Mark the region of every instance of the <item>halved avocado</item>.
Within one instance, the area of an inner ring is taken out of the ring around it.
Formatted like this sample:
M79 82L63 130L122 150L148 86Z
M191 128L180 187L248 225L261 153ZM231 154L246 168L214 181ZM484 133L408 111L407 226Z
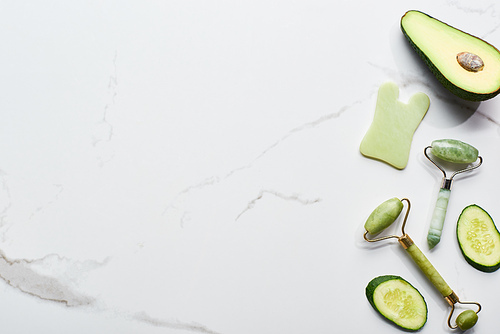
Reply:
M485 41L455 28L424 13L414 10L410 10L401 18L401 29L413 48L417 52L440 82L449 90L462 99L474 101L482 101L493 98L500 93L500 51Z

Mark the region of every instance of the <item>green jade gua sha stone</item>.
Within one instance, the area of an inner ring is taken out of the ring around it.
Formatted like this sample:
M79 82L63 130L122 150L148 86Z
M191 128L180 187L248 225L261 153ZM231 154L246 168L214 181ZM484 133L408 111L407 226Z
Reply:
M395 83L390 82L382 84L379 89L373 122L364 137L360 145L360 152L365 156L383 161L398 169L404 169L408 162L413 135L426 113L429 107L430 103L429 97L423 93L417 93L412 96L407 105L398 100L399 96L399 88Z

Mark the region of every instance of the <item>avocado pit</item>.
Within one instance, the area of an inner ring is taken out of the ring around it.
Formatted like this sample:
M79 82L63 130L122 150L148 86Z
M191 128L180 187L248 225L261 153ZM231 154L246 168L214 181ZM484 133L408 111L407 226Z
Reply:
M478 72L484 69L484 63L482 59L477 55L473 53L467 52L461 52L459 53L458 53L456 58L457 58L458 63L466 70L470 72Z

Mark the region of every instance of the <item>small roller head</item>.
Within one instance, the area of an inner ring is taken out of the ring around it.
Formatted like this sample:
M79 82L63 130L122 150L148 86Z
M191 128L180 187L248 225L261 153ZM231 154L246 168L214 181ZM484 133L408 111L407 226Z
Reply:
M466 310L459 314L459 315L456 320L457 326L463 331L467 330L471 328L477 323L478 319L478 317L477 313L472 310Z
M454 163L470 163L475 162L478 158L479 153L476 148L468 144L458 140L452 139L441 139L439 140L434 140L431 145L431 153L435 156L442 160Z
M391 225L397 218L400 214L403 208L403 203L397 198L393 198L388 200L387 200L378 206L370 215L364 225L365 229L371 234L376 234L382 231Z

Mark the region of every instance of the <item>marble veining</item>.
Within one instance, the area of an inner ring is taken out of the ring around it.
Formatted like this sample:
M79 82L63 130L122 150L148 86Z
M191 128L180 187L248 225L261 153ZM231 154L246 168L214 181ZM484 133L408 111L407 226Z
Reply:
M448 0L448 4L458 9L467 13L472 13L481 15L488 14L492 14L490 15L494 17L495 12L495 5L491 4L484 4L484 7L480 6L483 4L479 3L476 3L473 7L469 4L465 4L460 2L461 1L453 0Z
M179 210L179 206L175 203L182 200L183 197L189 196L190 192L202 189L219 183L225 181L238 173L252 168L256 162L272 152L275 148L291 137L301 132L313 130L324 123L338 119L349 110L365 103L371 99L372 95L371 93L364 98L354 101L351 103L343 106L337 111L322 116L316 119L293 128L284 134L276 141L267 146L263 151L254 158L248 164L237 167L222 175L214 175L206 178L198 183L189 186L185 188L175 196L172 202L167 206L163 212L164 215L170 210ZM310 204L319 202L321 199L317 198L313 199L303 199L298 195L287 195L275 190L261 190L256 198L250 200L246 208L236 216L235 221L248 210L254 207L257 201L262 199L264 194L270 194L282 199L296 201L302 204ZM180 224L183 225L184 218L186 217L186 213L183 213L180 219Z
M194 322L190 323L185 323L178 321L168 321L161 319L154 318L143 312L140 312L132 315L132 319L149 324L155 327L159 327L163 328L174 329L191 332L197 333L214 334L220 334L220 333L212 330L203 325Z
M63 259L55 255L33 260L19 259L10 259L4 254L0 252L0 278L14 288L22 292L41 299L64 304L64 305L73 307L90 305L94 302L94 298L85 295L77 291L72 288L70 282L65 281L63 277L53 277L49 275L37 272L37 269L54 270L60 266L64 271L75 270L81 272L82 268L89 267L89 262L83 266L67 259ZM102 264L90 263L91 267Z
M1 170L0 171L1 188L0 197L1 208L0 213L0 228L3 228L8 212L8 211L11 206L11 198L10 193L7 182L5 178L6 177L5 173Z
M395 0L378 2L274 1L257 0L248 2L164 1L134 2L107 0L97 3L5 3L0 11L3 75L0 105L0 291L1 331L6 333L235 334L273 334L390 332L391 328L372 311L364 296L365 285L376 275L397 274L416 285L427 300L430 318L421 333L446 333L447 303L436 295L418 270L384 247L371 250L359 245L363 224L373 207L390 197L409 197L412 201L412 237L422 245L435 197L436 174L427 172L421 150L436 138L456 138L477 146L486 162L472 178L464 178L450 201L441 243L431 252L421 249L460 296L480 301L483 307L476 332L493 332L497 329L498 287L496 274L483 275L469 266L457 250L453 224L462 207L473 202L482 205L494 218L500 216L495 197L489 190L500 187L496 172L500 163L500 97L479 104L460 100L441 87L402 36L398 21L407 10L418 9L459 28L461 24L494 45L500 38L498 5L495 1L420 0L416 9ZM431 98L430 108L414 135L407 169L399 171L359 154L359 145L372 119L379 85L390 80L400 86L400 101L421 90Z
M309 205L317 203L321 201L320 197L311 199L305 198L299 194L293 194L289 195L281 193L277 191L271 190L261 190L256 198L252 199L248 204L246 208L240 213L238 215L235 219L236 221L246 212L254 208L258 201L260 201L266 195L271 195L286 201L291 201L296 202L303 205Z
M370 65L378 69L397 82L403 88L417 88L425 89L426 92L433 92L432 97L439 100L452 105L455 107L466 111L472 113L476 111L479 105L477 102L465 101L459 99L452 95L442 87L440 85L434 78L429 79L429 75L432 75L430 71L425 67L421 73L406 72L402 69L395 70L389 67L383 66L369 62ZM423 63L418 65L423 68L425 66Z
M118 90L117 63L117 54L116 50L112 62L113 70L109 77L107 88L107 100L108 100L103 109L102 117L98 122L95 128L92 138L92 146L97 149L99 149L98 157L99 163L102 167L108 160L112 159L113 153L105 151L104 145L112 140L114 128L113 130L113 125L109 119L109 115L115 106Z
M64 190L64 186L60 184L55 184L51 186L53 186L54 192L53 196L50 198L45 202L39 206L35 208L31 214L30 213L29 219L33 219L35 215L36 215L42 211L48 206L49 206L57 202L58 198L60 195Z

